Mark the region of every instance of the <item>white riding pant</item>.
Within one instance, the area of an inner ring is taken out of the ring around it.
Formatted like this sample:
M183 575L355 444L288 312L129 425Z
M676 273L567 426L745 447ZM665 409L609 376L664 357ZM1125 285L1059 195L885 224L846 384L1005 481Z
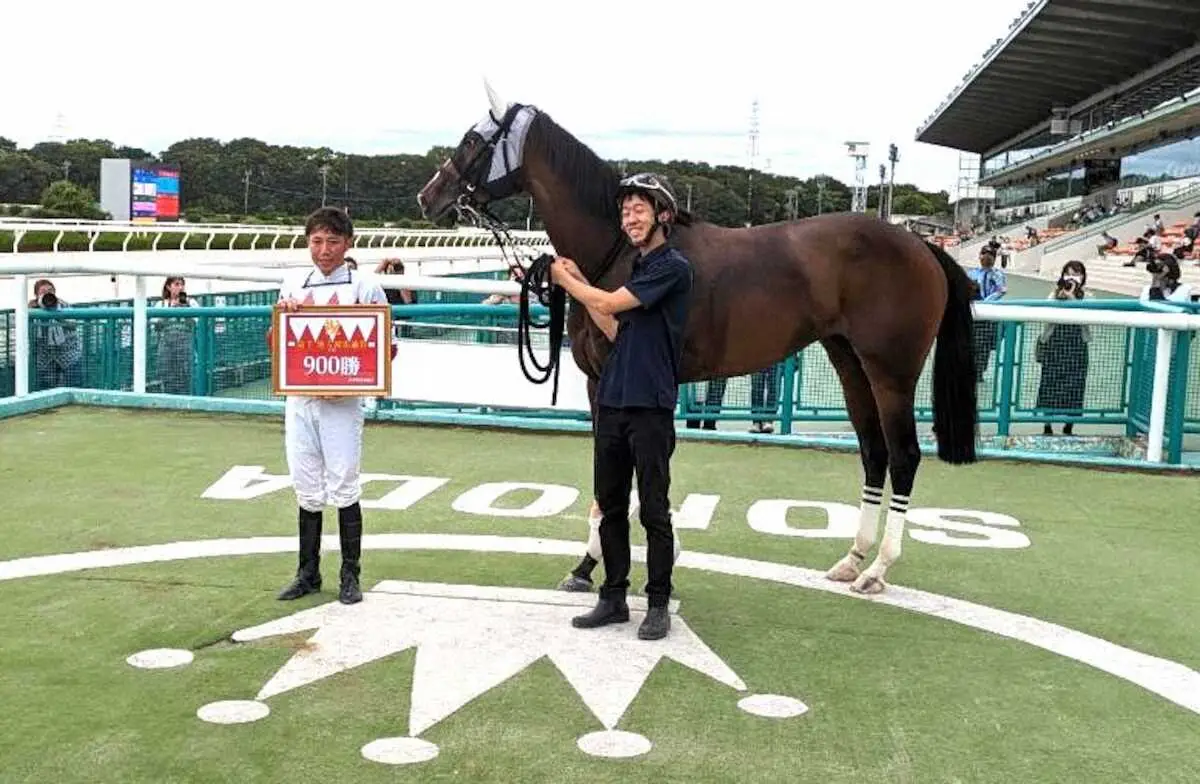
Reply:
M364 415L359 397L322 400L310 397L294 396L287 398L285 412L285 438L287 462L298 504L303 509L314 512L321 511L327 503L343 509L359 501L361 492L359 481Z

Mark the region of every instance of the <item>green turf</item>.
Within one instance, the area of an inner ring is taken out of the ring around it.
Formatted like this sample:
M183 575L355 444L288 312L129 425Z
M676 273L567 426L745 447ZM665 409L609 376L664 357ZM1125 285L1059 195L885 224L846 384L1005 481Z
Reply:
M811 706L806 716L774 723L737 710L739 694L669 660L661 662L618 726L653 740L651 754L629 762L592 759L575 748L576 737L601 728L553 665L544 659L422 734L441 748L438 759L408 769L364 761L358 749L372 739L405 734L413 658L411 650L271 699L270 720L225 728L196 720L198 706L218 699L251 699L306 635L235 646L222 642L234 631L331 600L330 592L285 606L272 598L294 569L294 554L278 554L135 566L0 582L0 702L0 781L183 782L338 780L374 781L987 782L1044 781L1180 782L1200 779L1200 717L1130 683L1032 646L900 609L759 581L679 569L680 616L758 693L787 693ZM1016 516L1033 546L1017 550L950 548L907 539L892 582L1034 616L1200 669L1194 534L1200 487L1193 479L994 462L956 469L925 459L913 505L981 509ZM0 526L4 558L180 540L294 534L294 497L286 490L247 501L205 500L199 495L235 464L262 465L268 473L285 474L279 419L69 408L0 422L0 483L6 514ZM590 475L590 442L586 438L372 424L367 427L364 472L450 477L450 482L405 511L366 510L367 532L486 533L582 541ZM683 532L687 549L824 569L844 551L847 541L770 536L749 529L745 510L757 499L788 498L856 503L861 480L854 454L681 442L674 463L674 502L691 492L721 494L710 530ZM369 551L364 554L364 585L383 578L550 588L574 561L567 557ZM584 491L568 513L550 519L490 518L454 512L450 504L461 492L489 480L570 484ZM195 649L196 662L180 670L141 672L123 663L127 654L153 646ZM792 526L814 525L814 518L793 510ZM632 582L640 587L645 569L635 564ZM337 572L335 554L326 569L327 584ZM383 485L368 485L368 498L387 492Z

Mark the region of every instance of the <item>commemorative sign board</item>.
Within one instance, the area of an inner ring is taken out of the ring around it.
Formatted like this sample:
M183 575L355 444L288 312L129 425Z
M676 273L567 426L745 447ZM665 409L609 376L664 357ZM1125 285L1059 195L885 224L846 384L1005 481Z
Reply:
M387 397L391 389L391 328L390 305L321 306L306 305L293 312L277 309L273 312L271 353L273 394L280 395Z

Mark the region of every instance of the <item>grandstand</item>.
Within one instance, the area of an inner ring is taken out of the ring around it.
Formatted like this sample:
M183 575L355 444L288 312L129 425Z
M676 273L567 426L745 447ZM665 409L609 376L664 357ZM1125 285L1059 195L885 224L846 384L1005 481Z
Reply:
M1160 217L1164 228L1158 235L1164 251L1173 250L1200 209L1200 98L1200 5L1193 0L1034 0L917 131L916 140L961 151L959 199L992 193L990 208L960 215L955 253L964 264L973 261L982 243L995 236L1005 237L1012 270L1054 280L1065 261L1078 258L1088 265L1090 286L1136 295L1148 281L1143 269L1124 266L1131 259L1133 241ZM1194 283L1200 278L1199 254L1184 255L1183 280ZM1104 232L1117 239L1118 247L1100 256Z

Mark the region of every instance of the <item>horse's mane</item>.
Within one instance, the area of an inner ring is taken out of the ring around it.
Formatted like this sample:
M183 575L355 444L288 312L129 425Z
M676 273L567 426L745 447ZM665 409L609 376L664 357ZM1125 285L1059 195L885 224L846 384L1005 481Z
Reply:
M586 145L556 123L546 113L539 111L532 123L528 143L542 151L551 171L572 188L579 207L598 218L614 225L619 225L620 217L617 201L618 173ZM680 206L676 222L682 226L692 225L693 217Z

